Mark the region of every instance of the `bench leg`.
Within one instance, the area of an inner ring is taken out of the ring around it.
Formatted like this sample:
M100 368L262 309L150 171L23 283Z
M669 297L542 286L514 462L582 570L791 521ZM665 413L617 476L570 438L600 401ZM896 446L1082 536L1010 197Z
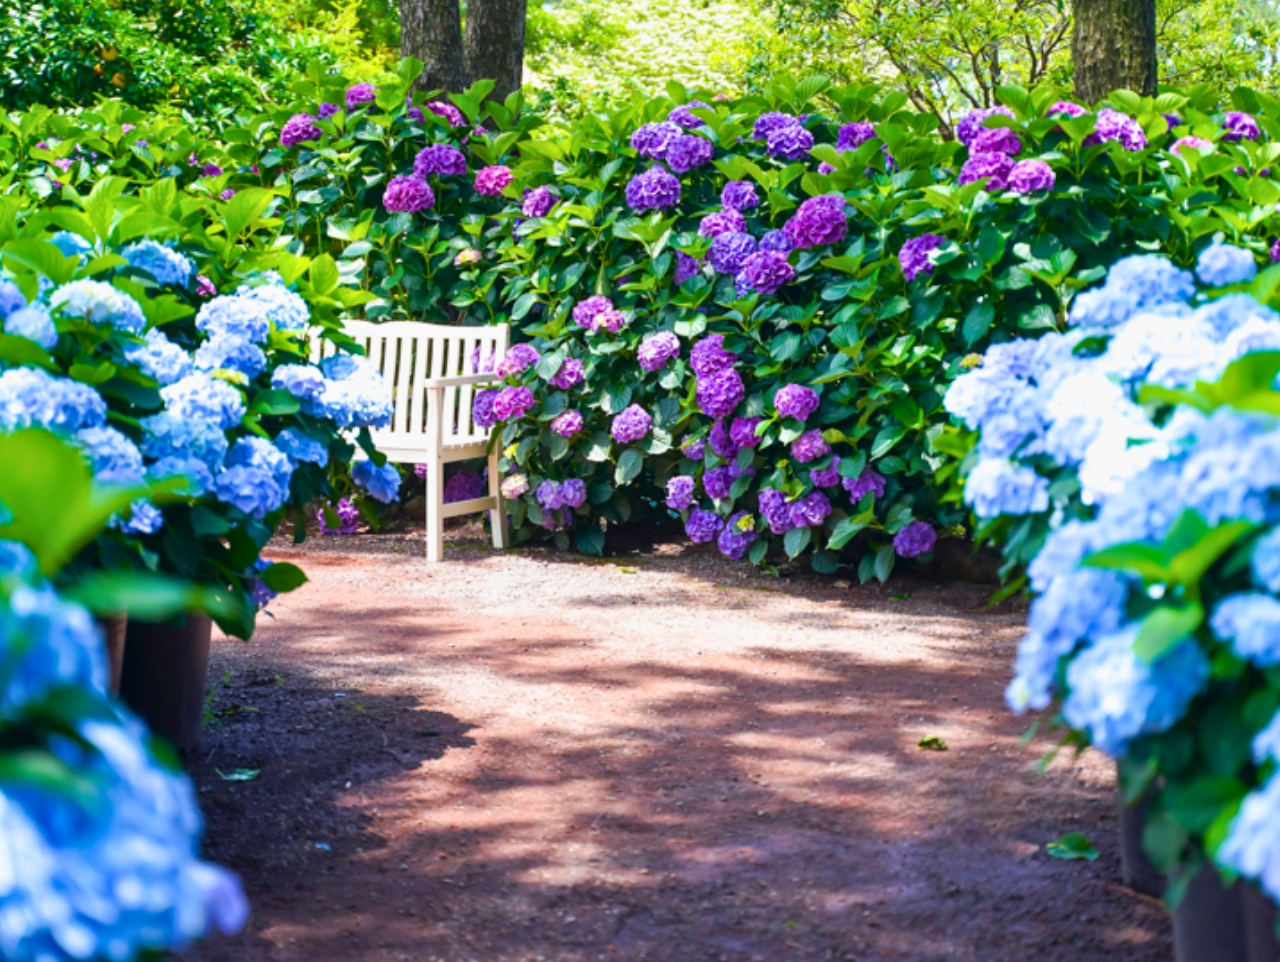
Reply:
M440 562L443 558L443 472L444 466L439 460L433 460L428 467L426 491L426 560L430 563Z
M490 453L488 461L489 495L495 499L495 507L489 511L490 517L493 547L497 549L505 549L508 545L506 511L501 489L501 479L498 466L499 454L496 448Z

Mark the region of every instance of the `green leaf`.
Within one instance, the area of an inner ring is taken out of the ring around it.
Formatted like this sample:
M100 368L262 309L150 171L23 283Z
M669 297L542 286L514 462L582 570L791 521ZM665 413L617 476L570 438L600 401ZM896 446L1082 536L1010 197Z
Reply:
M892 544L887 544L876 552L874 560L874 573L878 581L882 583L886 582L893 570L896 559L896 554Z
M1100 854L1086 836L1080 833L1068 833L1045 847L1046 853L1054 858L1064 860L1077 860L1094 861Z
M789 558L794 558L801 554L810 543L811 539L811 529L808 527L792 528L784 537L784 548Z
M96 613L111 615L125 614L138 621L159 622L180 614L204 612L214 617L234 618L240 613L242 602L225 590L191 583L175 578L151 572L120 570L90 571L76 579L75 583L62 590L64 596L85 606Z
M5 260L11 260L34 271L60 286L70 281L74 277L79 264L79 259L64 257L58 248L51 243L32 238L9 241L0 252Z
M238 240L241 234L264 214L273 201L275 195L272 191L260 188L246 188L239 191L226 203L221 220L224 229L229 240Z
M820 574L831 575L838 573L840 565L838 555L831 551L817 551L810 558L811 567Z
M341 275L333 258L326 252L312 261L309 271L309 277L312 287L316 293L322 296L327 296L339 287L341 282Z
M922 750L943 752L949 750L948 746L944 740L939 736L933 735L924 735L917 743L917 747Z
M304 572L294 564L278 562L268 566L259 576L271 591L279 593L287 593L293 591L307 583L308 579Z
M1203 622L1205 614L1203 607L1196 601L1180 607L1166 606L1158 607L1145 617L1133 644L1134 655L1148 663L1153 663L1183 640L1192 634Z
M300 411L300 403L296 396L284 389L264 389L254 397L251 407L254 412L271 415L289 415Z
M642 452L632 449L627 449L620 455L615 471L615 480L618 485L625 485L639 475L642 469L644 460Z
M961 335L966 345L972 345L986 336L990 329L994 319L995 311L992 305L984 302L974 306L967 314L961 328Z
M854 518L843 518L835 527L828 542L828 548L834 551L843 547L859 533L867 527L869 522L860 517Z
M214 769L223 781L236 782L246 782L255 780L261 775L261 769L256 769L238 768L228 773L224 773L220 769Z
M988 224L981 229L977 244L977 251L987 268L993 267L1003 256L1005 251L1006 237L992 224Z
M605 543L605 534L598 527L584 526L576 529L574 533L574 539L578 548L583 554L599 556L603 554L603 550Z

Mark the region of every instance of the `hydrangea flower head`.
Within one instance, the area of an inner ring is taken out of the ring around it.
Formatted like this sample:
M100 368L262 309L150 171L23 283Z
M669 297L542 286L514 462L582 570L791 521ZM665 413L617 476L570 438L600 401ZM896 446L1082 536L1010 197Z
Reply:
M60 309L64 316L82 318L96 325L107 325L134 334L142 333L146 326L146 320L141 308L134 299L105 282L90 280L75 280L57 288L50 297L50 307Z
M935 266L929 257L931 252L943 246L946 242L946 238L930 233L926 233L905 242L899 252L898 258L906 281L912 281L922 273L931 274Z
M512 181L512 174L509 167L502 165L495 165L484 168L477 172L474 183L475 189L479 194L486 196L500 196Z
M1192 135L1179 138L1170 148L1171 152L1177 154L1181 155L1182 148L1193 148L1200 151L1212 150L1214 146L1212 142L1204 138Z
M760 251L772 251L786 254L795 248L791 238L785 230L774 230L766 233L760 239L759 247Z
M1256 119L1248 113L1232 111L1225 114L1223 125L1223 139L1229 141L1238 141L1242 139L1253 140L1259 139L1261 132Z
M805 158L814 145L814 138L812 133L797 122L793 124L777 126L770 131L766 139L766 149L771 156L783 160L795 161Z
M432 102L424 105L426 110L445 119L451 127L460 127L466 125L466 120L460 109L452 104L443 102Z
M745 258L739 276L745 286L751 290L767 296L772 295L796 277L796 271L789 263L785 254L776 251L758 250Z
M893 547L898 556L910 558L918 556L932 550L937 540L936 531L926 522L916 519L894 534Z
M569 390L585 380L585 370L581 361L572 357L565 357L558 371L549 380L550 384L560 390Z
M530 218L542 218L547 216L558 200L557 196L546 186L540 186L531 190L526 191L523 197L521 211L524 216Z
M652 426L652 420L650 416L643 408L636 404L632 404L615 417L611 425L610 431L612 438L622 444L628 444L641 439L648 434Z
M672 171L678 174L686 173L710 163L714 154L713 144L702 136L682 134L669 142L665 150L664 159Z
M796 461L806 464L831 453L831 448L824 438L821 431L814 429L803 433L791 443L790 449L791 455Z
M1098 111L1094 133L1085 139L1085 145L1118 142L1126 151L1139 151L1147 148L1147 138L1140 124L1131 117L1110 108L1104 108Z
M354 85L347 90L345 96L346 111L351 112L364 105L376 101L377 89L372 83L362 82Z
M962 166L957 182L962 185L986 180L985 189L992 191L1005 189L1008 177L1016 163L1008 155L1000 153L985 153L971 155Z
M1022 145L1017 133L1011 128L1007 127L987 128L983 127L975 136L969 146L971 154L998 153L1014 156L1021 152Z
M1257 266L1253 255L1250 251L1227 244L1215 243L1204 249L1197 260L1196 273L1200 280L1207 285L1217 287L1249 282L1257 275Z
M499 421L508 421L517 420L525 416L536 404L536 399L531 390L526 386L502 388L497 394L493 402L493 414Z
M1067 101L1057 101L1048 110L1046 116L1050 117L1059 116L1065 116L1071 118L1076 118L1084 115L1088 112L1086 108L1073 102Z
M48 350L53 348L58 340L58 333L54 322L46 309L37 303L29 307L24 306L11 312L5 318L1 329L8 335L25 338L34 342Z
M389 183L384 194L383 206L390 213L414 213L429 209L434 205L435 199L434 193L428 183L418 175L404 175L393 178Z
M1157 255L1133 255L1117 262L1111 269L1103 286L1082 292L1073 302L1069 319L1073 325L1091 328L1114 327L1141 313L1165 306L1186 303L1196 291L1192 274L1178 268L1166 259Z
M692 504L695 491L695 478L684 475L677 475L667 482L665 503L670 510L681 511L687 510Z
M637 360L641 368L647 372L662 370L671 360L679 355L680 345L678 337L670 331L661 331L644 338L637 351Z
M745 388L740 375L733 366L697 377L695 396L700 410L706 415L715 419L722 419L730 416L745 397Z
M780 416L794 418L799 421L803 422L818 409L820 399L817 392L807 386L795 384L786 384L776 392L774 399L774 405Z
M758 117L753 126L752 138L766 142L771 133L784 128L802 126L798 118L792 115L778 112L767 112Z
M727 206L724 210L710 213L703 217L699 225L698 232L699 236L714 238L729 233L745 233L747 228L746 220L738 210Z
M609 298L601 295L593 295L577 303L574 307L572 313L575 322L580 326L589 330L595 330L598 316L606 311L614 309L613 303Z
M195 267L189 259L168 247L149 239L144 239L126 247L120 252L130 266L145 271L153 276L157 282L164 286L187 287Z
M512 346L497 366L496 371L499 377L508 378L523 373L540 361L541 355L531 344L521 343Z
M222 334L212 338L200 345L194 356L194 362L196 369L204 371L236 371L250 379L254 378L266 368L267 359L261 348L249 341L236 335Z
M759 205L760 200L754 184L748 181L727 181L721 193L721 203L726 211L731 210L741 211L753 209ZM745 229L745 223L737 230Z
M675 107L668 115L668 120L686 130L693 130L705 125L704 121L693 114L692 109L711 109L710 105L700 101L695 100L686 104Z
M662 167L653 167L636 176L628 183L625 191L626 201L630 209L637 213L653 210L663 210L676 205L681 198L681 187L678 179Z
M724 336L720 334L709 334L697 342L693 347L691 353L691 366L697 376L701 377L732 367L737 356L724 350Z
M856 478L844 478L841 484L849 494L851 499L855 504L868 494L872 494L877 498L883 497L887 483L884 477L872 469L867 468Z
M342 498L337 503L329 506L338 521L338 527L334 528L330 527L327 521L325 511L319 512L318 519L321 535L351 535L356 533L359 525L360 515L358 508L347 498Z
M971 505L979 518L993 518L1006 514L1018 516L1046 511L1049 507L1048 480L1029 467L1017 465L1006 459L986 458L979 461L966 479L964 494L965 503Z
M718 273L736 275L742 270L748 257L757 250L757 241L750 234L743 232L723 233L715 237L708 253L708 261Z
M792 243L793 248L800 249L823 246L840 242L847 236L846 204L840 195L823 195L805 200L784 225L783 229Z
M527 476L522 473L513 473L502 481L500 488L503 497L510 500L516 499L529 491L529 482Z
M323 131L317 126L315 117L305 113L300 113L292 116L282 127L279 139L282 147L287 149L306 142L319 141L323 135Z
M1056 176L1051 166L1043 161L1031 159L1017 162L1010 170L1007 180L1008 190L1018 194L1030 194L1050 191L1056 183Z
M838 130L836 149L842 152L855 150L864 143L877 137L873 123L865 121L847 123Z
M747 512L739 512L731 517L721 530L717 539L717 546L722 554L734 560L739 560L744 556L747 550L757 539L753 517Z
M684 252L676 251L676 266L674 276L674 283L679 286L699 273L701 268L701 262Z
M164 388L160 392L167 413L179 419L210 422L225 430L238 426L247 410L243 395L231 385L204 372L195 372Z
M352 481L365 490L371 497L383 503L391 503L397 499L401 480L398 470L389 462L378 468L371 460L361 459L353 464L351 470Z
M472 421L475 427L483 429L493 428L499 421L494 411L494 403L499 392L496 388L477 391L474 395L472 409Z
M955 134L960 143L970 148L980 132L986 129L985 124L986 120L992 116L1001 115L1016 120L1016 115L1009 108L1002 106L977 109L970 112L957 124Z
M415 157L413 167L415 176L425 180L429 176L464 176L467 171L467 161L462 151L452 144L440 143L432 143L423 148Z
M317 113L318 119L323 121L335 116L341 109L339 105L327 102L323 102L318 105Z
M713 512L706 511L696 508L691 513L685 524L685 533L693 543L707 543L715 540L724 524L721 518Z
M1249 592L1231 594L1218 604L1210 619L1210 627L1219 639L1230 644L1235 654L1265 669L1280 664L1280 601L1268 594Z
M551 420L549 427L555 434L568 438L573 437L582 431L584 426L584 419L582 414L576 410L568 409Z
M758 417L738 417L733 420L729 430L730 439L738 448L754 448L758 446L762 439L756 435L756 429L762 419Z
M680 125L670 121L644 124L634 132L630 139L631 146L642 157L649 159L662 159L670 142L682 135Z

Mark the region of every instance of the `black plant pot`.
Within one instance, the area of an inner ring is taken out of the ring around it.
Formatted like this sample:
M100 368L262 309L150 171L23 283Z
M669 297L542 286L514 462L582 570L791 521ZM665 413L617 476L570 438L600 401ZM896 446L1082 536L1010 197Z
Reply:
M166 739L183 752L198 746L203 724L212 621L205 615L189 615L175 621L155 624L130 622L127 631L120 695L125 704L144 720L154 733Z
M1148 896L1159 898L1163 895L1165 880L1163 875L1151 861L1143 848L1142 840L1147 818L1147 811L1153 792L1148 790L1134 805L1125 805L1122 793L1119 797L1119 818L1123 884L1132 890Z
M126 615L116 616L97 616L96 621L103 634L105 651L109 672L109 690L112 695L119 695L123 666L123 659L127 633L128 620Z
M1193 877L1182 900L1174 914L1173 923L1176 962L1250 962L1245 935L1245 915L1242 895L1245 885L1238 881L1228 888L1224 886L1216 869L1205 865Z
M1280 962L1280 942L1277 938L1278 912L1274 902L1254 886L1246 883L1242 887L1242 901L1248 962Z

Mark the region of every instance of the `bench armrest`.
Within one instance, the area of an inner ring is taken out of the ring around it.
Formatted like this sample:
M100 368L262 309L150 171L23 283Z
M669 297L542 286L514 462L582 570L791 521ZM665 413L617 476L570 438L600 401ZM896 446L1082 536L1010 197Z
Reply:
M422 382L422 387L427 390L450 387L455 387L487 383L499 380L495 373L481 373L479 374L454 376L428 379Z

